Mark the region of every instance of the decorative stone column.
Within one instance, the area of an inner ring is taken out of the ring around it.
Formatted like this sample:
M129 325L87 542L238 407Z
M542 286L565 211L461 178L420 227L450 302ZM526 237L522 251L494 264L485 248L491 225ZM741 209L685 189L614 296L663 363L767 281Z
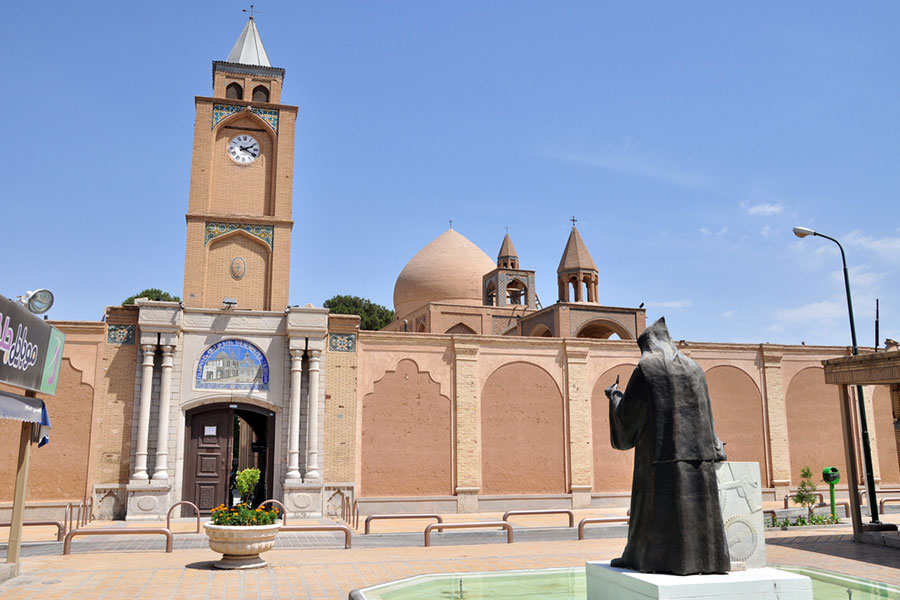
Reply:
M154 358L157 345L157 334L153 332L152 337L154 341L147 344L147 340L151 337L142 333L142 371L137 440L135 452L135 468L132 478L132 482L139 483L148 481L147 464L149 425L152 391L152 386L154 367Z
M291 363L289 426L288 453L288 469L285 479L299 482L303 479L299 469L300 402L301 398L302 364L302 360L304 352L302 349L290 349Z
M565 345L567 377L567 385L566 392L568 408L569 448L569 455L571 479L570 486L572 494L572 508L589 508L591 503L593 467L591 400L587 372L588 346L574 344L567 339Z
M162 357L159 404L155 471L152 477L153 481L168 482L168 437L170 415L171 383L174 360L174 345L162 345Z
M760 346L764 376L772 478L772 484L775 489L776 500L780 500L785 494L789 493L790 483L790 463L786 407L782 381L781 362L783 355L783 351L764 346Z
M479 395L477 387L477 357L479 349L477 345L463 343L454 339L455 363L456 417L457 485L458 513L478 512L478 494L480 490L481 459L480 438L480 418Z
M878 448L877 429L875 425L874 397L876 390L876 386L872 385L864 386L864 401L866 414L868 417L868 422L872 423L869 428L869 443L871 452L873 475L876 484L880 484L881 480Z
M306 472L304 478L306 482L321 480L318 465L318 430L319 396L319 380L321 351L311 349L308 353L309 368L308 401L307 459L306 464Z

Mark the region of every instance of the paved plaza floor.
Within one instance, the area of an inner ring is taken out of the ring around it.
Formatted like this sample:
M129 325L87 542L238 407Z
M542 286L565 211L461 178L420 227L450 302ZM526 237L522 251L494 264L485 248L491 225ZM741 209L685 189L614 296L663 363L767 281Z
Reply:
M588 560L604 560L619 556L625 544L623 526L589 528L586 540L578 541L575 530L566 528L558 516L524 517L515 526L516 542L508 545L500 532L478 531L437 534L432 547L423 547L422 531L427 522L378 522L369 536L353 534L353 549L343 550L343 537L327 533L279 535L279 546L264 555L270 566L252 571L217 571L210 566L219 556L207 548L204 534L190 534L195 524L182 520L172 526L178 532L174 552L165 554L162 536L101 536L75 539L72 554L64 557L53 531L36 528L26 536L20 576L0 584L0 599L37 598L47 599L104 598L201 598L346 599L351 590L418 574L581 566ZM849 525L767 532L767 556L769 564L809 566L900 585L900 549L851 543ZM486 520L497 515L448 515L449 521ZM94 522L91 528L103 528L114 524Z

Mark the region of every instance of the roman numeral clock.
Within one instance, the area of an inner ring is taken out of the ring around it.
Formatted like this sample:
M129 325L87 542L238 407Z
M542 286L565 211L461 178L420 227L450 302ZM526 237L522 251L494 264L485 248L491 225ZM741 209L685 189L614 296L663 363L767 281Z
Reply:
M230 140L227 151L231 158L236 162L242 164L249 164L255 161L260 154L260 146L257 140L251 136L246 134L239 134Z

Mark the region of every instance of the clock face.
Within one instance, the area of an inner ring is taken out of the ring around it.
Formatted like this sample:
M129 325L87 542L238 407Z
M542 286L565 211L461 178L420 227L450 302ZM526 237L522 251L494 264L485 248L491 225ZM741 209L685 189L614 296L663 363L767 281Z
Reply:
M228 146L228 153L235 162L242 164L249 164L253 162L257 159L261 152L259 144L257 140L251 136L246 134L240 134L232 138Z

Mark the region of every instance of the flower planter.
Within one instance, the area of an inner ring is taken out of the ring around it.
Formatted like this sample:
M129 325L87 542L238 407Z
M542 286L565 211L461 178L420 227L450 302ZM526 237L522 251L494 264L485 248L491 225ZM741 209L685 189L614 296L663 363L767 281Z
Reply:
M276 535L283 524L277 523L269 525L249 526L238 526L216 525L208 522L203 524L209 539L209 545L212 550L223 554L223 558L212 565L216 568L223 569L247 569L264 567L267 563L259 555L273 547Z

